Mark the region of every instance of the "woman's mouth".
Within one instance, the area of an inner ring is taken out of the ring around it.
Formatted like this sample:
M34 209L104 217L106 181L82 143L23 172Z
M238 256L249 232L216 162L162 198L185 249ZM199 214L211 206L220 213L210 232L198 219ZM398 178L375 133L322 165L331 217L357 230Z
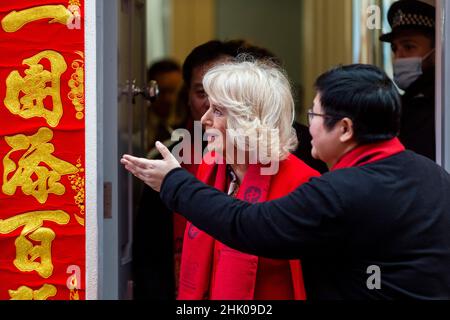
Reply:
M212 133L210 133L206 132L206 135L208 143L210 143L214 142L216 138L216 134Z

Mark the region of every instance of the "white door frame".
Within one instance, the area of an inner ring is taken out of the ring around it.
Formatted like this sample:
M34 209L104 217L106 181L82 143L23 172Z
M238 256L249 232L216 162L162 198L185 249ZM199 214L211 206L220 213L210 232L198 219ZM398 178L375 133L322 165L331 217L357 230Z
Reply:
M450 85L450 22L447 20L450 19L450 3L445 0L437 0L436 23L436 97L436 132L437 154L437 162L450 172L450 92L448 89Z
M97 112L98 118L97 122L98 164L97 173L98 195L97 203L98 235L98 274L97 299L104 300L119 300L118 274L119 270L118 227L118 189L118 164L112 161L118 153L117 135L118 129L117 120L118 74L117 51L118 45L117 32L118 20L117 16L118 8L118 1L104 0L90 0L95 1L96 11L96 31L97 57L96 61L97 73ZM104 188L105 182L111 185L109 205L111 211L109 217L105 218L105 210L104 201L105 197Z
M102 135L99 135L98 127L102 125L99 120L99 116L98 99L102 97L98 92L100 82L98 81L97 72L102 67L97 64L103 59L98 59L100 52L96 51L99 46L97 25L99 21L96 15L98 8L96 0L85 0L85 68L86 76L85 95L86 103L85 136L86 190L86 241L85 245L86 251L85 278L86 300L97 300L99 297L99 278L102 261L99 248L102 248L102 226L99 214L103 212L103 202L98 199L103 199L102 192L102 188L99 188L99 180L102 174L101 165L101 153L98 146L101 146Z

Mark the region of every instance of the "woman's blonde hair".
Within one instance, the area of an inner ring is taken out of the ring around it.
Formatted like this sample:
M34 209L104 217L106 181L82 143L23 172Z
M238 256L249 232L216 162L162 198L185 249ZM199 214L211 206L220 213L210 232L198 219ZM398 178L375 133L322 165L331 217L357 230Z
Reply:
M242 141L242 135L246 137L245 148L250 151L255 144L261 149L266 151L263 157L259 151L259 162L266 163L276 158L280 161L286 159L291 151L297 147L298 141L293 124L295 117L295 106L290 83L285 73L280 67L269 60L255 59L247 55L240 55L233 61L218 65L209 70L204 77L203 85L211 104L219 106L225 109L228 115L227 124L227 135L233 139ZM272 138L268 138L271 132L278 132ZM249 143L252 139L254 143Z

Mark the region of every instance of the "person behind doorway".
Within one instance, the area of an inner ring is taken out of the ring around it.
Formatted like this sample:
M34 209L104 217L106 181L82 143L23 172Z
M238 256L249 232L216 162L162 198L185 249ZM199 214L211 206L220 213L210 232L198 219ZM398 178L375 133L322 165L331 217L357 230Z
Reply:
M146 185L143 190L135 222L135 228L133 246L134 261L133 265L134 281L134 298L139 299L147 299L170 300L177 296L181 256L186 220L179 214L172 215L170 210L160 201L159 194ZM241 54L249 54L258 59L267 59L281 67L281 61L267 49L252 44L242 39L226 41L212 40L200 45L192 50L185 60L182 68L183 86L179 93L179 98L177 102L178 109L186 110L185 121L179 127L188 129L192 134L194 121L199 121L209 108L209 102L203 86L203 78L208 70ZM309 138L309 133L305 126L296 124L294 128L301 131L300 143L293 155L301 154L305 156L305 164L322 173L327 170L326 164L311 157L311 146ZM198 164L193 163L182 165L195 176L198 168ZM166 144L171 151L175 143ZM149 226L156 226L149 232Z
M406 148L436 161L435 118L435 12L434 1L400 0L391 6L388 13L388 20L392 28L392 32L381 36L379 40L391 43L392 51L394 55L394 79L397 86L405 92L402 98L402 110L400 139Z
M151 150L153 148L156 141L165 141L171 138L173 130L169 122L170 117L174 110L178 94L182 84L182 74L180 65L175 61L171 59L165 59L156 62L151 65L147 72L147 78L149 82L153 80L158 83L159 93L157 100L150 105L150 109L148 115L147 128L146 126L148 144L147 151Z
M161 201L158 193L153 191L150 187L146 186L143 191L134 225L133 258L134 298L138 300L148 299L157 300L174 300L177 295L181 253L186 221L181 215L173 214ZM178 113L183 115L178 127L188 129L193 139L194 121L200 121L202 117L209 107L208 99L203 87L203 78L208 70L218 64L238 55L241 51L242 42L231 41L225 42L217 40L211 40L194 48L186 58L182 67L183 84L176 103ZM190 164L183 164L184 168L196 176L198 165L192 160ZM171 149L176 143L166 144ZM151 152L146 156L154 156L155 152ZM190 154L195 158L194 152Z

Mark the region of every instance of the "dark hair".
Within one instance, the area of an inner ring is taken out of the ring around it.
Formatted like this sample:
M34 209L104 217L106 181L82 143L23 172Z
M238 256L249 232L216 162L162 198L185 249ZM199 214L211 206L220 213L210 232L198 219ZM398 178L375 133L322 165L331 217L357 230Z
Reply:
M194 48L190 54L186 58L182 68L183 72L183 79L186 85L190 88L192 77L193 69L197 67L216 60L224 56L228 56L234 58L241 54L248 54L257 59L267 59L281 66L281 61L267 49L253 45L244 40L239 39L237 40L222 41L218 40L212 40Z
M186 85L190 88L192 77L193 69L197 67L216 60L222 56L227 54L223 42L216 40L212 40L194 48L191 52L186 58L182 67L183 73L183 79Z
M225 45L232 49L233 53L233 57L236 57L240 55L247 55L251 56L254 60L263 60L267 62L271 62L279 67L283 67L282 62L276 55L266 48L257 46L250 43L245 40L241 39L232 40L225 42Z
M177 71L181 71L181 67L180 66L175 60L169 59L164 59L154 63L148 68L147 73L147 81L154 80L156 76L163 73L167 73Z
M400 127L401 101L399 93L391 79L380 69L372 65L354 64L356 65L339 66L323 74L316 80L315 87L320 96L320 100L324 113L331 116L325 118L325 125L330 131L340 119L347 117L353 120L355 140L361 144L372 143L391 139L398 136Z

